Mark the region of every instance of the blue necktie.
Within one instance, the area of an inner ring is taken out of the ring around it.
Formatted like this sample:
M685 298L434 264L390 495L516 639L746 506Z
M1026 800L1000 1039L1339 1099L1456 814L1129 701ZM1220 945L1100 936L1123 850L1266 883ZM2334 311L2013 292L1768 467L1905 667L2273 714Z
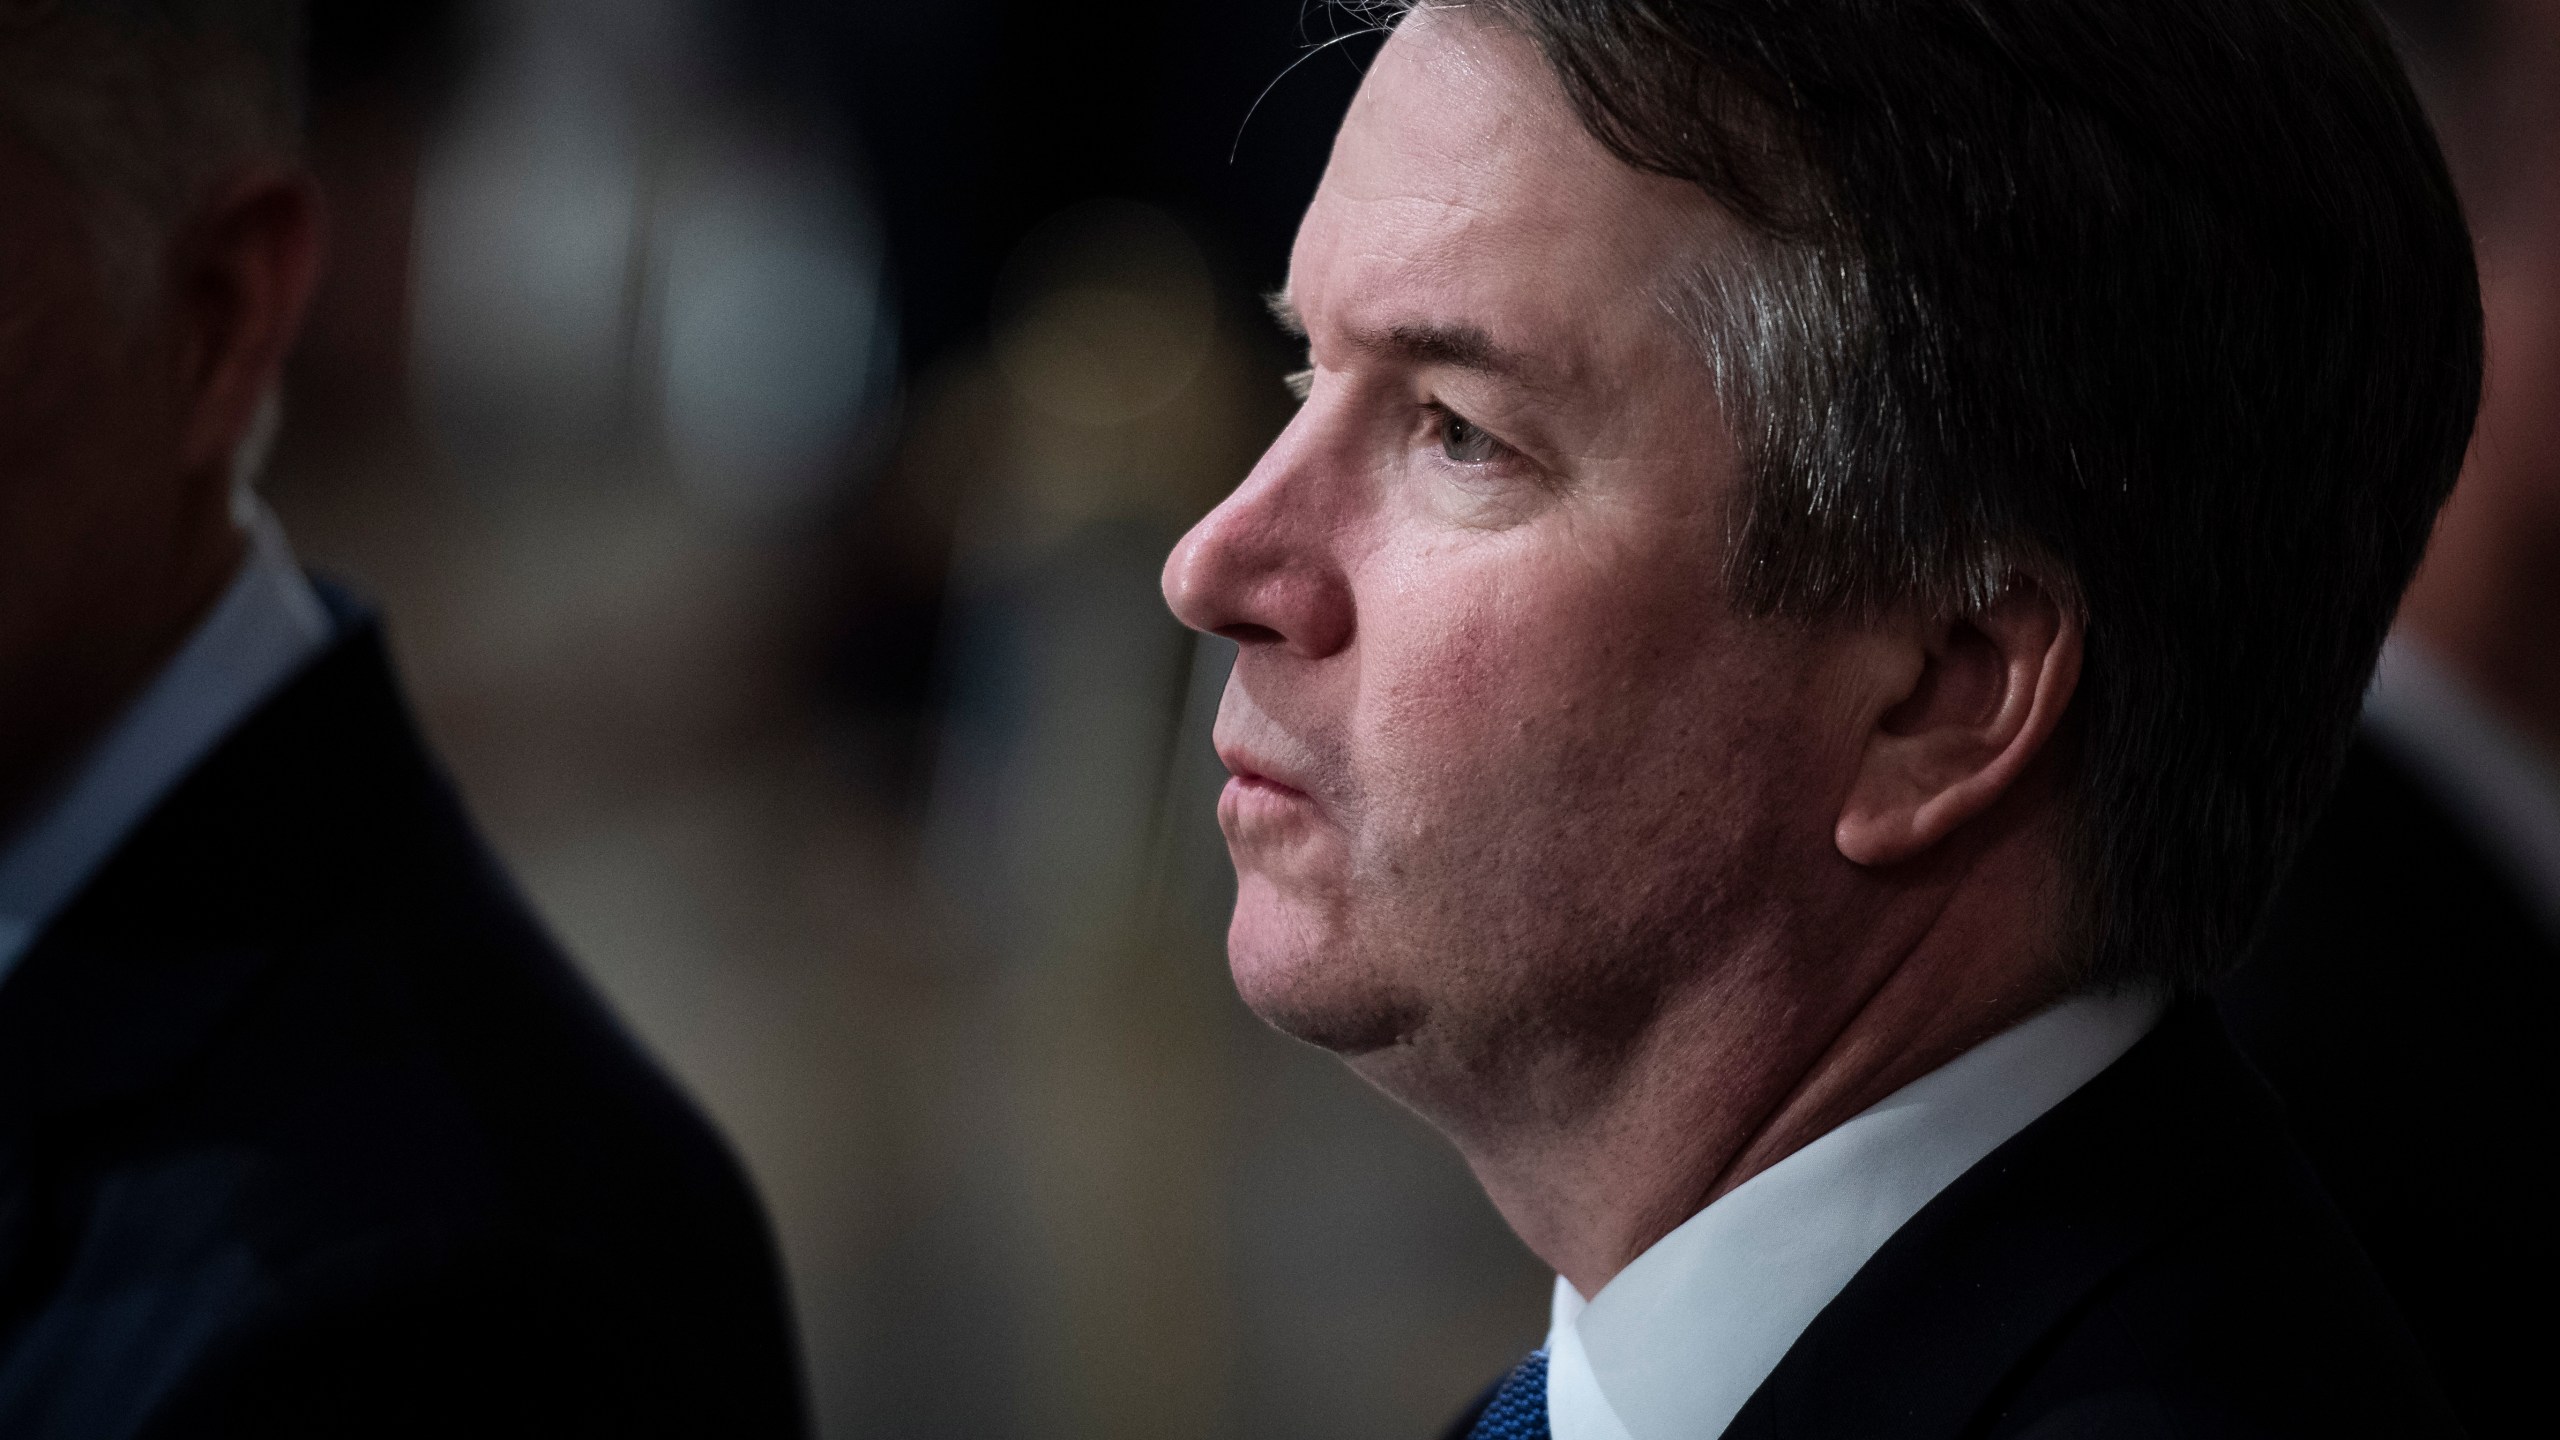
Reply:
M1550 1440L1546 1391L1548 1354L1542 1349L1531 1354L1506 1377L1470 1431L1466 1440Z

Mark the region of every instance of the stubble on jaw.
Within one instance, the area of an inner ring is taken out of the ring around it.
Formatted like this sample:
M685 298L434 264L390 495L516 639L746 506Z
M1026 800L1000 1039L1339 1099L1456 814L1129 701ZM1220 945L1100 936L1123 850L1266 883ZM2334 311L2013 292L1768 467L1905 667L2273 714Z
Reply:
M1392 826L1355 852L1346 886L1357 903L1339 905L1327 932L1291 960L1301 973L1266 976L1246 997L1278 1029L1340 1053L1360 1073L1461 1141L1497 1135L1524 1136L1564 1128L1606 1107L1671 1010L1766 980L1802 881L1782 861L1819 838L1778 833L1802 807L1781 805L1767 776L1793 767L1767 765L1769 746L1801 743L1770 728L1771 736L1735 735L1719 743L1672 726L1665 741L1696 740L1687 769L1627 766L1625 753L1568 747L1543 785L1560 803L1494 817L1444 810L1424 825Z
M1593 612L1588 643L1559 643L1552 614L1525 627L1489 613L1446 631L1402 683L1363 686L1377 712L1357 726L1370 762L1350 768L1341 738L1321 736L1305 748L1327 755L1329 840L1341 847L1323 885L1249 874L1262 954L1234 956L1245 1000L1279 1030L1338 1053L1369 1079L1458 1139L1550 1131L1604 1107L1669 1007L1777 964L1779 939L1804 909L1806 859L1829 854L1828 827L1800 792L1805 777L1832 769L1796 717L1812 680L1791 622L1747 619L1730 608L1711 553L1631 557L1687 579L1665 580L1648 603ZM1563 667L1522 669L1524 647ZM1524 689L1549 695L1546 705L1519 704Z

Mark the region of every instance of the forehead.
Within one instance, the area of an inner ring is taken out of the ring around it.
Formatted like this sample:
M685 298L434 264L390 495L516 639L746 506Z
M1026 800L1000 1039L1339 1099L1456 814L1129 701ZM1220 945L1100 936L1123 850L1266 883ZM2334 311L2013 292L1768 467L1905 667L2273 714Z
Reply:
M1731 223L1704 194L1686 183L1636 172L1590 136L1540 55L1527 38L1464 11L1423 9L1407 20L1384 48L1347 117L1293 259L1292 294L1312 324L1394 325L1406 308L1472 312L1468 319L1516 331L1583 327L1609 316L1657 315L1661 282L1729 238Z

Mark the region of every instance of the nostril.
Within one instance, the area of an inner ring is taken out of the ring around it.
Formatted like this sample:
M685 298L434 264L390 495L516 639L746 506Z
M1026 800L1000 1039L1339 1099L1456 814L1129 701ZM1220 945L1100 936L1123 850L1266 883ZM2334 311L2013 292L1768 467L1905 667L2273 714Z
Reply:
M1236 623L1217 628L1213 633L1241 645L1262 645L1279 643L1284 638L1279 631L1262 625L1247 623Z

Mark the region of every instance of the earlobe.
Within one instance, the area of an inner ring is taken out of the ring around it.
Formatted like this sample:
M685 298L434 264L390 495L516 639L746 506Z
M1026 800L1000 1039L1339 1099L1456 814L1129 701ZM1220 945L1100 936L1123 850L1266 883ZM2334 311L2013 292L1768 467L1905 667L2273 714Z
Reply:
M2042 587L2022 581L1992 606L1976 614L1930 624L1906 617L1887 652L1899 651L1890 665L1877 665L1880 681L1858 768L1836 824L1835 843L1844 857L1861 866L1885 867L1913 860L1998 803L2050 744L2077 686L2082 655L2082 625L2075 611Z

